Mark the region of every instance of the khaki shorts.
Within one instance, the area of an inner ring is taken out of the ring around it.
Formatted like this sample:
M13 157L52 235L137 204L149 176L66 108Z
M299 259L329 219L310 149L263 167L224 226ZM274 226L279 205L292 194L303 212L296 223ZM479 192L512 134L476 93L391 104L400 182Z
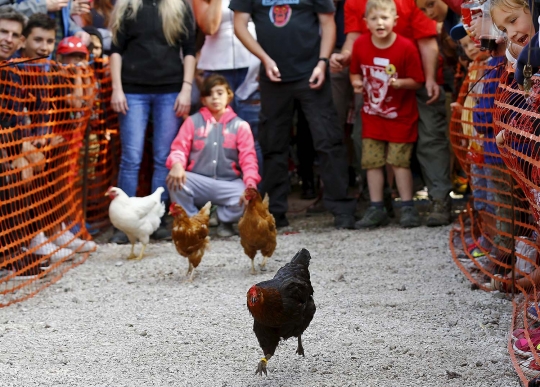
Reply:
M363 169L373 169L382 167L387 163L396 167L409 168L413 149L415 143L395 143L365 138L362 141L362 158L361 163Z

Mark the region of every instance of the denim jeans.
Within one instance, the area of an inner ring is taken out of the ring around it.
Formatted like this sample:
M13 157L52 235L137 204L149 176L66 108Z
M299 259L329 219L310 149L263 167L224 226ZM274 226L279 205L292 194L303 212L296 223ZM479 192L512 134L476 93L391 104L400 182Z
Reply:
M152 177L152 193L159 187L165 188L162 198L163 202L169 198L169 194L166 183L166 178L169 172L165 165L166 161L171 149L171 145L178 132L182 121L181 117L176 117L174 106L178 93L168 93L166 94L126 94L127 103L129 109L125 115L119 113L121 149L121 157L118 181L118 186L129 196L135 196L138 184L139 169L143 156L147 125L151 114L153 118L153 157L154 169Z
M233 110L239 117L248 122L251 128L255 143L255 147L259 169L259 173L262 177L263 165L263 160L262 151L258 140L259 116L261 110L260 97L260 91L256 91L245 100L240 100L235 93L235 95L233 100L230 105ZM248 68L240 68L240 69L205 71L204 76L206 77L212 74L217 74L225 76L234 93L244 81L247 74Z

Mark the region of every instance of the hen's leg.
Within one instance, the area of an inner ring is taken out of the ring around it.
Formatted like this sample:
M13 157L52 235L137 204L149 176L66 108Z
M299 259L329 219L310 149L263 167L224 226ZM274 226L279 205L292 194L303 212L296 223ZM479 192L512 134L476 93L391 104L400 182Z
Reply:
M134 248L135 244L133 242L131 246L131 250L130 255L126 258L129 260L131 260L137 258L137 257L134 252Z
M267 376L267 366L268 360L273 356L270 354L266 354L265 357L262 358L258 364L258 366L255 374L257 374L261 376L262 376L263 371L266 376Z
M194 275L195 271L194 267L191 272L190 278L187 280L190 282L194 281L193 280Z
M302 344L301 336L302 335L298 336L298 347L296 353L305 357L304 352L304 350Z
M137 260L141 260L143 257L146 246L146 244L143 244L141 251L138 257L134 258Z
M254 265L254 259L251 259L251 274L255 275L256 273L256 271Z
M262 263L258 266L260 266L260 270L262 271L266 271L267 270L265 266L266 266L267 261L268 257L264 256L263 259Z
M192 273L193 269L192 263L190 261L189 263L188 270L186 274L186 276L188 276Z

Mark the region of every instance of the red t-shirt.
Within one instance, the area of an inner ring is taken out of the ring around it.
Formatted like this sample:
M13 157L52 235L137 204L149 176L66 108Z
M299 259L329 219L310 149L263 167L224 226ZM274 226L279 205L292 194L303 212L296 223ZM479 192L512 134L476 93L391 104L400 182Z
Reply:
M436 22L428 18L416 5L415 0L395 0L398 18L397 23L393 30L397 34L410 39L415 40L437 36ZM345 33L358 32L365 34L369 34L364 18L365 11L367 0L346 0L344 7Z
M425 81L419 53L415 44L409 40L399 35L391 46L385 49L379 49L372 42L370 34L362 35L355 41L351 58L350 73L362 75L364 90L364 104L362 110L362 137L378 140L399 143L415 142L418 134L417 126L418 116L418 110L415 90L401 89L394 89L390 84L390 78L411 78L420 83Z

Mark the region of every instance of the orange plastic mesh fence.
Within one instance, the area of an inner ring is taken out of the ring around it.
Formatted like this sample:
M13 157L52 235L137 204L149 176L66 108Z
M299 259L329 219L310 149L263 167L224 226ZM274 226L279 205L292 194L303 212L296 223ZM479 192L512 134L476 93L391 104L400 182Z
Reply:
M120 149L117 114L112 110L110 102L112 91L112 83L107 59L97 59L93 64L97 94L92 109L90 120L90 129L88 147L87 188L86 209L86 218L88 223L98 229L109 224L108 211L109 201L104 194L109 186L116 186L116 180L118 173L118 162L120 155Z
M539 162L540 138L540 125L538 110L540 106L540 79L533 78L533 89L529 96L519 90L505 64L489 66L486 60L478 60L472 63L459 94L458 105L454 108L450 128L451 142L458 160L467 174L473 196L465 212L461 214L450 234L450 244L454 260L470 281L483 290L497 290L520 295L521 303L516 300L512 328L528 330L535 322L530 317L530 306L538 312L538 288L540 284L540 271L538 263L539 249L538 242L540 214ZM516 338L509 337L509 349L515 368L523 382L540 375L540 369L525 359L532 354L515 349ZM527 331L523 338L527 347L534 348ZM540 360L534 350L535 360Z
M96 94L96 84L92 69L84 66L65 66L45 60L24 63L20 60L0 69L0 245L0 307L28 298L60 278L64 272L86 260L90 250L96 249L90 242L76 245L75 238L90 239L84 224L82 198L82 166L85 159L80 154Z

